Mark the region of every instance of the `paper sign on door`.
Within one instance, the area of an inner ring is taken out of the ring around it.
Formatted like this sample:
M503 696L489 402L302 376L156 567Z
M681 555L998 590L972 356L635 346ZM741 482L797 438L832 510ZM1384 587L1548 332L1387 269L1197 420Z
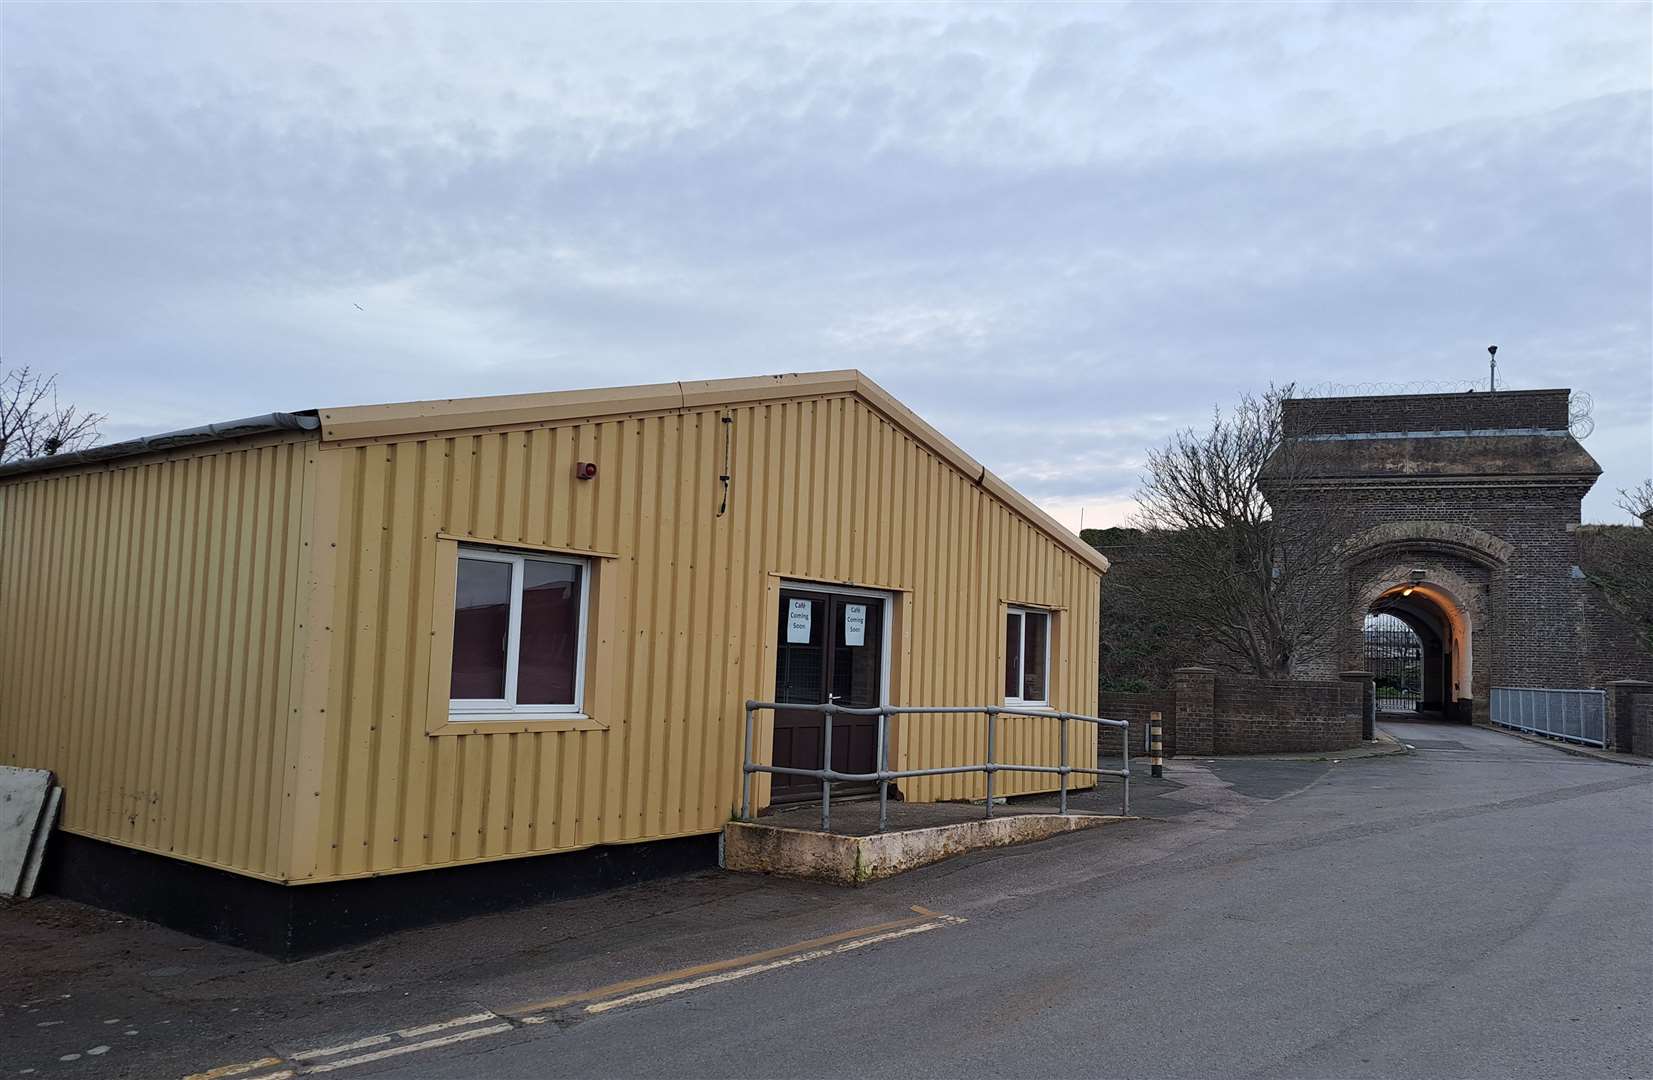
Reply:
M862 646L865 640L866 618L867 606L862 604L846 604L844 610L844 645L849 646Z
M808 600L790 599L787 628L787 644L808 644L811 637L813 603Z

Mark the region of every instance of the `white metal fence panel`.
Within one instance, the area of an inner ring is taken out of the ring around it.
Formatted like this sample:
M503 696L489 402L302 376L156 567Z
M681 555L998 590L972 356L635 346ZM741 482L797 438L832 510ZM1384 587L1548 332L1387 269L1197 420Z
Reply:
M1534 688L1492 687L1489 715L1493 724L1513 729L1596 746L1604 746L1606 718L1605 691Z

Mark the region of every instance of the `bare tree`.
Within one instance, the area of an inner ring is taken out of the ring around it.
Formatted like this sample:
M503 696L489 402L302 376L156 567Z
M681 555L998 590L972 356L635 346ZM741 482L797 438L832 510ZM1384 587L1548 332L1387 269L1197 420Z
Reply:
M107 419L105 415L82 410L73 405L60 405L56 391L56 375L46 375L24 366L7 369L0 366L0 464L30 458L83 449L96 441L100 424Z
M1138 524L1156 555L1152 573L1132 575L1129 587L1134 599L1197 631L1206 655L1191 658L1267 677L1286 677L1306 644L1328 637L1340 612L1339 601L1323 584L1339 565L1346 528L1335 508L1317 501L1312 507L1290 504L1304 495L1293 482L1301 470L1293 446L1282 437L1282 404L1292 393L1290 387L1272 387L1261 397L1246 395L1227 416L1217 409L1208 429L1180 431L1162 448L1151 452L1138 496ZM1265 482L1275 493L1275 507L1264 493Z
M1646 522L1649 514L1653 514L1653 479L1649 479L1630 489L1619 489L1617 505L1633 517Z

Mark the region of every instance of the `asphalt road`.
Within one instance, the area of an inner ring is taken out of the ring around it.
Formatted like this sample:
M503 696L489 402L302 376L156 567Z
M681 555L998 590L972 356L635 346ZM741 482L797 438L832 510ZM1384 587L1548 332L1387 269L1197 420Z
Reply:
M1117 1076L1648 1077L1653 1069L1653 772L1570 757L1487 731L1396 724L1391 733L1425 747L1409 757L1320 766L1218 765L1240 785L1278 786L1281 775L1317 773L1306 789L1257 809L1240 824L1126 876L976 901L932 899L968 923L598 1017L442 1059L406 1061L391 1075L437 1078L472 1071L494 1076ZM1078 858L1092 853L1082 842L1067 847Z
M1653 770L1594 761L1463 726L1388 726L1417 752L1354 762L1174 762L1168 783L1144 787L1136 808L1155 819L953 861L855 891L713 873L583 907L561 905L424 933L350 955L286 966L195 956L196 992L109 982L86 1021L115 1007L174 1009L190 1033L126 1058L40 1066L39 1075L181 1075L268 1054L279 1064L241 1074L249 1079L289 1067L299 1050L454 1016L479 1037L348 1065L343 1077L831 1076L1432 1077L1653 1077ZM743 954L910 915L912 904L949 916L859 947L823 949L743 977L676 980L677 992L595 1013L578 1007L547 1011L542 1023L496 1022L508 1005ZM21 1024L0 1047L10 1076L35 1047ZM146 938L121 944L128 951L174 947ZM351 996L337 980L361 980Z

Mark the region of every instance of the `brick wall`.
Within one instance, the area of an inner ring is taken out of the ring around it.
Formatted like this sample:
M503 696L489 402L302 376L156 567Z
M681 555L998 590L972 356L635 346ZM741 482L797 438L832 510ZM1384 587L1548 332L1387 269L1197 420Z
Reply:
M1109 719L1125 720L1130 723L1131 753L1138 754L1146 744L1145 737L1152 711L1161 713L1162 736L1166 755L1175 754L1175 733L1176 701L1174 691L1155 691L1143 693L1104 692L1099 695L1099 716ZM1100 733L1099 749L1106 755L1116 755L1118 751L1118 735L1110 730Z
M1360 630L1371 591L1401 582L1416 568L1455 592L1473 620L1474 670L1459 690L1460 696L1486 702L1490 685L1597 688L1618 677L1653 679L1653 656L1640 643L1631 624L1609 606L1597 588L1576 569L1585 559L1579 550L1589 528L1579 529L1581 488L1576 485L1534 485L1513 489L1468 484L1445 492L1426 486L1391 485L1336 494L1357 531L1390 522L1425 522L1460 526L1485 532L1509 544L1509 557L1501 565L1472 560L1441 545L1396 546L1352 563L1341 582L1329 576L1323 587L1346 593L1349 615L1337 634L1304 651L1295 673L1319 679L1362 662ZM1303 512L1288 504L1286 513Z
M1359 744L1365 704L1360 685L1343 681L1267 680L1221 675L1216 678L1213 711L1213 751L1220 754L1295 753L1346 749Z
M1606 686L1606 745L1610 749L1653 757L1653 734L1637 726L1645 723L1649 703L1653 703L1653 682L1636 679L1610 681Z
M1633 707L1633 739L1631 752L1639 756L1653 757L1653 694L1643 694L1636 697Z
M1284 403L1283 423L1286 436L1362 433L1480 430L1537 430L1564 431L1568 429L1570 391L1565 389L1505 392L1290 399Z
M1179 669L1174 690L1143 693L1101 693L1100 716L1130 721L1133 755L1140 752L1149 712L1161 711L1167 755L1331 752L1359 745L1369 700L1369 677L1329 681L1263 680L1198 668ZM1117 734L1102 734L1099 749L1105 754L1117 754Z
M1593 684L1591 623L1605 623L1592 585L1574 574L1577 556L1575 536L1583 490L1578 484L1533 484L1510 488L1494 484L1462 484L1446 490L1423 483L1391 483L1332 493L1354 533L1391 523L1410 522L1456 525L1487 534L1510 545L1505 562L1471 558L1434 539L1414 545L1394 545L1351 565L1341 581L1329 575L1322 588L1347 595L1349 618L1338 635L1305 654L1299 674L1320 679L1363 663L1360 634L1371 585L1380 589L1405 582L1411 570L1423 569L1431 579L1450 583L1473 618L1474 686L1463 686L1461 695L1485 702L1490 684L1577 688ZM1311 503L1285 506L1284 513L1317 512Z

